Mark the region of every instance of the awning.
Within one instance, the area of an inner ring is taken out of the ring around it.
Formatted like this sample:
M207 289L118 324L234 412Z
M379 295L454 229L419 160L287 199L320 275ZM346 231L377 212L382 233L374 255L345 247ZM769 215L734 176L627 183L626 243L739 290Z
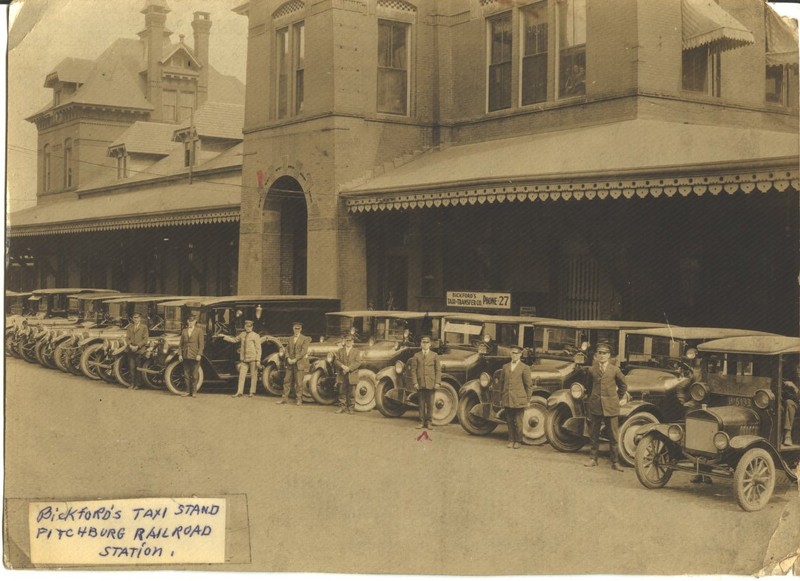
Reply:
M98 231L136 229L239 221L241 200L240 184L196 182L191 185L184 181L180 184L169 184L162 187L153 186L144 191L136 190L43 204L11 213L7 216L9 237L37 236Z
M765 5L766 35L766 42L767 48L766 61L768 66L798 64L798 32L796 28L792 27L787 23L767 5Z
M360 212L506 202L663 197L778 190L800 189L800 158L797 132L780 132L741 127L694 125L639 119L596 126L454 146L428 151L402 165L345 185L339 190L350 212Z
M713 0L682 0L683 49L686 50L712 44L716 45L723 51L755 43L754 35L742 24L722 8Z

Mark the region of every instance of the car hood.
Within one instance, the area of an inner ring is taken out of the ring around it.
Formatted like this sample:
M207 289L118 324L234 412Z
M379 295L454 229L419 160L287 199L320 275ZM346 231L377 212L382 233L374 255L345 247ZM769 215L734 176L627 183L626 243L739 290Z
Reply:
M655 369L634 368L625 377L629 393L634 394L645 392L652 394L657 393L663 393L672 389L681 384L689 384L690 378L679 377L667 371Z
M440 355L439 358L442 369L450 370L465 369L474 365L478 360L480 356L477 352L471 350L459 349L450 349L445 353Z
M341 346L337 343L321 342L323 343L313 343L309 346L308 351L308 355L312 357L321 358L326 356L330 353L335 353ZM362 351L363 354L363 348Z
M557 379L561 380L574 372L576 365L574 362L554 359L547 359L543 358L537 360L534 364L530 366L532 376L534 380Z
M371 360L377 360L390 359L394 357L404 349L402 346L400 349L395 349L396 343L388 341L380 341L370 345L365 345L360 348L362 355L362 359Z

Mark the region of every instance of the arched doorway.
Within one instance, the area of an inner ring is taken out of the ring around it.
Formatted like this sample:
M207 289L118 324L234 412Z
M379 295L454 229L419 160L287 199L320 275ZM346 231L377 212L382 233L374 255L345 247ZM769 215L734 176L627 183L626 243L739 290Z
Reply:
M291 176L282 176L273 183L267 194L267 205L270 209L279 213L280 236L269 238L279 245L279 294L307 294L307 223L308 215L304 192L298 181Z

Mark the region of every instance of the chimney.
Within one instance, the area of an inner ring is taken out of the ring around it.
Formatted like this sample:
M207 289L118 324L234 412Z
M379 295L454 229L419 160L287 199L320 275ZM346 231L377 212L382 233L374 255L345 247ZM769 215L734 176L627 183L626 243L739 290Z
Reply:
M162 97L162 77L161 62L164 44L168 42L171 32L165 28L166 16L170 12L165 0L147 0L146 6L141 12L145 17L145 29L138 34L145 46L145 53L147 82L146 97L154 108L150 121L161 121L163 116Z
M209 37L212 24L209 12L194 12L194 17L192 22L192 26L194 33L194 49L195 57L199 62L201 66L197 90L197 107L201 106L208 100L209 76Z

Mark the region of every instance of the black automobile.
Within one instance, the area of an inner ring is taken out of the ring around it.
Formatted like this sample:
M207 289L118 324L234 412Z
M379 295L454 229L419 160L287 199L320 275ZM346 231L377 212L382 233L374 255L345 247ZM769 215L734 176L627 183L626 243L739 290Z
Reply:
M700 406L686 413L685 422L649 424L638 429L635 463L636 475L643 486L652 489L664 487L675 471L685 471L696 475L731 479L738 504L744 511L756 511L766 506L774 491L777 470L782 471L790 482L797 483L800 458L800 427L795 419L794 425L787 425L785 409L790 398L797 404L797 374L790 371L797 368L800 357L800 338L764 335L719 339L698 345L698 351L702 359L700 381L693 383L689 389L690 397Z
M689 388L698 378L702 360L696 348L699 344L715 339L751 335L769 335L765 333L738 329L722 328L669 326L661 328L627 331L623 363L625 368L628 398L626 403L620 407L619 420L620 425L618 444L620 459L632 467L635 457L635 434L644 424L682 421L686 412L697 404L689 396Z

